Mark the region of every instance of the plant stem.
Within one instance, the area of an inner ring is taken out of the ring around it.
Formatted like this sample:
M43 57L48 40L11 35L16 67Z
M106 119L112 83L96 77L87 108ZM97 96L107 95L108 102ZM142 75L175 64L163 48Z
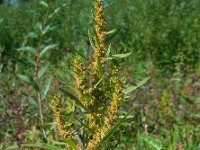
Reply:
M40 32L39 40L38 43L37 48L37 52L35 62L36 62L35 71L35 81L38 86L39 86L40 81L39 78L39 74L38 76L39 70L38 72L39 68L40 60L41 44L43 36L43 32L42 32L48 20L48 9L45 15L45 17L43 21L42 27L39 32ZM43 127L44 127L44 120L42 108L41 95L40 90L38 90L37 93L37 98L39 106L39 110L41 123L44 137L46 140L46 133Z

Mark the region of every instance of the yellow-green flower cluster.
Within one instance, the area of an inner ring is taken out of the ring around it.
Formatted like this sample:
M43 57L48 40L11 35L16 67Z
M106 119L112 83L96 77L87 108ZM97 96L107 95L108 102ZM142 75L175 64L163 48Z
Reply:
M72 138L73 134L73 133L70 128L66 123L64 117L65 119L64 111L61 105L60 106L60 101L58 97L54 96L53 99L52 106L55 116L55 121L57 125L59 132L62 138L65 139Z
M104 20L103 4L102 0L97 0L95 7L96 12L95 19L96 24L95 28L96 34L97 36L95 37L96 45L96 46L93 56L95 59L95 61L93 63L94 68L98 69L98 58L100 62L101 61L102 64L104 64L105 60L106 46L105 41L106 25L105 18Z
M77 56L74 60L74 66L75 70L74 70L76 74L75 79L75 87L79 90L80 94L79 92L79 98L84 105L86 106L88 105L87 101L84 97L84 95L86 95L90 93L89 88L88 90L88 85L87 81L85 68L83 67L83 63L81 59L78 57Z

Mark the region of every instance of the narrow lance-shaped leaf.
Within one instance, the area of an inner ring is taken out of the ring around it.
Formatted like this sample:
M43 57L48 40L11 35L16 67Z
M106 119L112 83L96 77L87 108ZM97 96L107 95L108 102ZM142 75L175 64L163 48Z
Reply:
M107 59L109 57L111 50L111 43L110 43L107 50L106 55Z
M111 30L105 33L107 34L111 34L117 31L115 30L117 29L112 29L114 30Z
M44 100L50 88L52 79L50 78L46 84L42 92L41 99L42 100Z
M122 91L124 92L122 93L127 94L135 90L147 82L150 78L148 77L139 82L135 85L128 86L127 88Z
M107 58L108 59L113 60L114 59L118 59L125 58L131 55L133 53L131 52L124 54L115 54Z
M92 37L89 30L88 31L88 36L90 43L93 49L94 48L95 50L95 46L91 37Z
M100 79L94 86L95 89L99 84L100 84L104 77L104 74Z
M57 44L51 44L47 46L43 49L42 50L40 53L40 57L41 57L49 50L53 49L57 47Z
M48 3L47 3L44 1L40 1L40 5L46 8L50 7L49 6Z
M18 73L17 77L22 80L26 82L30 83L30 80L27 76L19 74Z
M118 29L114 30L115 31L111 33L111 32L106 33L110 35L108 36L106 36L106 42L108 43L118 34L120 30L116 30Z

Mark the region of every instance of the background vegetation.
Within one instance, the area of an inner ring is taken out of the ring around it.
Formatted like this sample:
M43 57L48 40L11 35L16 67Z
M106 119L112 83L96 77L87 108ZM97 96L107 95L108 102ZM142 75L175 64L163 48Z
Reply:
M116 1L108 0L105 3L105 14L107 22L107 30L117 30L109 35L106 39L108 43L112 42L112 51L116 53L126 53L131 51L133 54L119 63L124 66L121 73L125 76L128 83L134 85L146 77L152 78L145 85L135 91L125 102L121 112L122 114L127 111L130 106L134 105L133 117L128 118L126 122L121 126L117 135L118 144L114 144L113 149L147 149L195 150L200 148L200 82L199 78L200 74L200 0L165 0L159 1L155 0L151 1L145 0L120 0ZM16 149L21 144L43 142L51 143L55 145L63 146L62 141L56 132L56 127L53 122L53 118L50 99L53 95L58 94L60 88L73 91L73 84L71 75L72 71L72 60L75 55L80 55L83 59L88 60L92 50L88 36L88 31L93 34L93 4L90 0L56 0L49 2L48 7L44 1L21 1L13 5L7 4L0 5L0 143L1 141L0 149ZM38 55L38 48L42 54ZM39 94L41 99L37 98Z

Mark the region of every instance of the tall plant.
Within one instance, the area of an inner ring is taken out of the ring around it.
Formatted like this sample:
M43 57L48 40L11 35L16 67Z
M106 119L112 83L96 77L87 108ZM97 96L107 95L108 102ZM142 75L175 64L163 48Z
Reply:
M49 2L41 1L40 2L40 11L42 12L41 19L36 23L34 31L30 32L26 38L27 38L21 47L16 50L20 53L21 53L21 57L23 57L28 60L29 64L30 66L32 66L22 73L19 73L18 76L21 80L23 80L29 84L32 88L31 93L26 93L30 95L28 95L29 102L36 103L37 101L38 105L37 108L39 109L40 123L40 127L42 127L44 138L46 138L46 135L44 127L44 117L43 113L44 106L43 104L47 94L50 88L51 82L51 78L48 74L47 77L45 74L50 67L50 63L51 64L49 60L47 60L47 56L49 51L56 48L58 44L51 43L51 40L47 39L47 37L48 33L54 29L55 29L55 25L51 23L51 19L57 12L52 8L53 4L53 2L47 1Z
M111 46L106 44L106 22L104 18L104 9L102 0L97 0L95 6L95 35L92 40L90 37L91 44L93 47L93 53L91 61L86 63L77 55L74 60L75 83L75 87L78 91L78 98L76 98L68 92L64 91L67 95L74 99L75 99L76 104L80 106L84 110L86 114L86 118L82 124L85 124L86 129L84 130L89 132L82 142L83 143L82 147L78 146L77 145L78 149L85 148L89 150L94 150L99 149L102 145L125 119L127 116L126 114L123 119L119 121L119 111L122 100L124 96L123 92L127 94L137 87L129 87L125 89L124 83L121 79L119 72L119 67L116 58L123 58L128 56L132 53L124 54L119 54L111 55ZM73 128L73 124L65 123L65 111L61 104L61 100L55 96L52 104L55 115L55 120L59 130L61 136L65 139L73 139L77 133Z

